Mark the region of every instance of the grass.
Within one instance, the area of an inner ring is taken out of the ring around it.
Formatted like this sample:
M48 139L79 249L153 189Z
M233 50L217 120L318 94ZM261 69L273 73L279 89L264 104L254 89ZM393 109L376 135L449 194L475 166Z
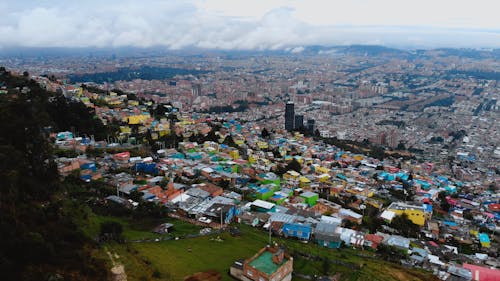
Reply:
M156 280L183 280L184 277L197 272L212 269L221 273L223 280L233 280L227 274L228 269L234 261L240 258L249 258L268 243L267 233L245 225L238 225L241 230L241 236L233 237L229 233L220 234L221 242L215 241L216 235L195 238L157 242L121 244L111 244L107 246L121 257L130 280L152 279L152 271L158 270L161 277ZM330 264L328 274L334 274L341 271L343 280L356 280L360 281L367 280L436 280L430 273L423 271L408 269L401 266L374 258L369 258L375 254L370 251L364 251L348 248L333 250L317 246L311 243L305 244L298 241L273 237L273 241L286 246L290 252L297 251L351 263L361 267L354 270L346 266L337 264ZM308 260L302 257L295 257L294 262L294 272L310 275L321 275L324 269L323 261ZM368 257L361 257L360 254Z
M201 227L183 221L170 218L154 219L149 218L137 220L138 219L97 215L92 213L86 222L86 227L83 229L86 235L90 237L96 237L99 233L101 222L111 221L120 223L123 227L123 236L125 240L129 240L152 239L166 237L177 237L189 234L199 233ZM158 225L166 222L174 224L173 231L168 234L161 234L153 233L152 229Z
M221 273L223 280L233 280L227 273L229 268L235 260L249 258L268 243L268 233L245 225L237 225L240 229L242 235L234 237L227 233L220 234L221 241L216 238L217 234L196 238L151 242L116 244L118 243L106 243L96 255L107 260L112 267L107 251L114 255L114 261L124 265L129 280L182 280L187 276L194 273L211 269ZM334 261L339 261L353 265L358 269L333 262L326 266L322 260L310 260L300 256L294 257L294 272L309 275L322 275L327 268L329 274L342 273L342 280L355 280L359 281L368 280L436 280L430 273L420 270L408 269L396 264L377 259L372 251L347 248L335 250L317 246L311 242L306 244L295 240L276 237L272 237L272 241L287 247L289 253L299 252L315 256L326 257ZM91 211L82 224L82 229L90 238L98 235L101 223L107 221L113 221L121 223L124 229L123 235L126 240L148 239L164 237L151 231L156 225L166 222L174 224L174 231L167 235L171 237L183 237L189 234L198 233L201 227L182 221L170 218L158 219L146 219L136 220L129 218L95 215Z

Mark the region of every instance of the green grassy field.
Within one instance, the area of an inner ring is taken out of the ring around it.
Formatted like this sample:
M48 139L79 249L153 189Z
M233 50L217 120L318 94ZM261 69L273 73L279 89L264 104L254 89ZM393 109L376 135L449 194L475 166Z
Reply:
M233 280L227 274L230 265L237 259L250 257L268 243L268 237L266 232L244 225L238 225L241 230L241 236L233 237L228 232L220 235L222 242L216 240L217 234L204 237L156 242L117 244L112 243L108 244L106 249L119 255L119 262L124 264L129 280L183 280L184 277L197 272L212 269L221 273L223 280ZM374 258L369 258L375 254L370 251L362 251L357 249L345 248L338 250L332 250L317 246L311 243L305 244L295 240L273 237L273 241L285 246L292 252L296 251L350 263L361 266L361 269L352 269L346 266L332 263L327 266L321 261L314 261L299 257L294 258L294 271L303 274L312 275L316 274L322 275L326 269L332 275L338 272L342 273L342 280L436 280L429 272L409 269ZM148 233L139 231L131 232L127 226L125 233L128 237L138 237ZM188 230L181 227L182 232ZM361 257L357 255L362 255L368 257ZM180 221L181 225L186 223Z
M107 221L119 222L123 227L123 236L125 240L153 239L157 238L183 236L188 234L199 233L201 227L183 221L170 218L158 219L143 219L139 220L128 218L105 216L91 214L89 218L86 222L86 226L82 230L90 237L95 237L98 235L100 228L100 224ZM168 223L166 222L174 224L174 232L167 234L157 234L152 232L153 228L162 223Z

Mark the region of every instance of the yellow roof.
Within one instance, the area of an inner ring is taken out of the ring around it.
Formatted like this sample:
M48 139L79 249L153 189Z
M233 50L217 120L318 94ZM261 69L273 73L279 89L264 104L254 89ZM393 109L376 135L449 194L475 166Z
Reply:
M310 183L311 181L307 178L302 176L302 177L299 178L299 181L303 183Z

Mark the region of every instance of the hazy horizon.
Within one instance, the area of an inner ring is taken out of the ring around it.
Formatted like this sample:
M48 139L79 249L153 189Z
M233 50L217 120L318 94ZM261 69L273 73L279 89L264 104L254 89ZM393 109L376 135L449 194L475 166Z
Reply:
M74 1L19 1L8 0L0 3L4 15L0 20L0 48L26 47L45 48L49 47L77 48L162 47L175 50L189 48L229 50L277 50L293 48L298 52L302 46L319 45L328 46L357 44L366 45L378 45L400 48L500 48L500 24L495 15L499 4L491 0L464 1L465 3L449 0L433 1L429 0L413 1L381 0L377 1L359 0L344 1L310 0L306 1L292 0L245 1L195 0L178 2L170 1L102 1L89 0L82 3Z

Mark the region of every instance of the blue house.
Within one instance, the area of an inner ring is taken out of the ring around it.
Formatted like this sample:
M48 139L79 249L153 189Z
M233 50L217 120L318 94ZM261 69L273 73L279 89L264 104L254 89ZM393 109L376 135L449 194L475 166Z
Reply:
M312 232L312 228L310 225L294 223L285 223L282 228L282 232L285 237L293 237L297 238L301 240L309 240Z
M135 171L139 172L143 172L149 174L157 175L159 173L159 169L157 168L156 163L136 163L135 166Z

